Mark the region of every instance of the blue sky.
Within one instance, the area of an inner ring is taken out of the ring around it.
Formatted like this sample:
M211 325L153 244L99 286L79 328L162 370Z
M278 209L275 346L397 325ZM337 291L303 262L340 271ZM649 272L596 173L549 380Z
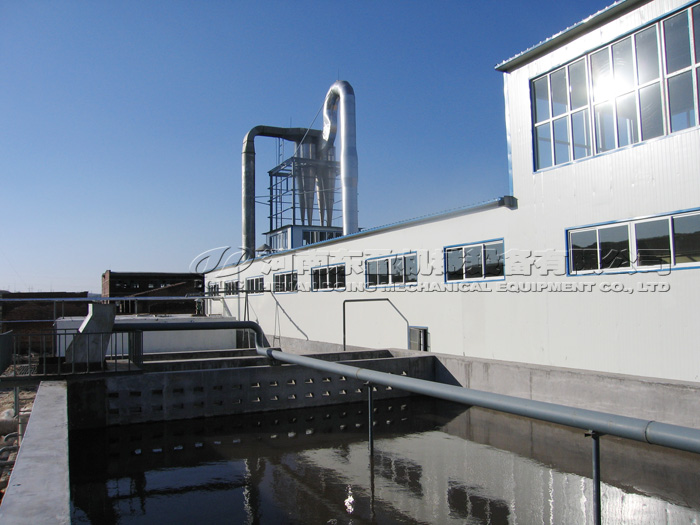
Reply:
M97 2L36 0L31 2L0 1L0 288L12 291L99 291L103 271L188 271L192 260L207 249L240 245L241 185L241 146L244 135L255 125L307 127L311 125L333 81L349 80L356 93L359 166L359 226L368 228L481 201L508 193L502 75L493 66L607 6L612 0L450 1L131 1ZM266 172L277 164L275 139L257 139L257 194L266 187ZM265 230L265 209L258 213L258 234Z

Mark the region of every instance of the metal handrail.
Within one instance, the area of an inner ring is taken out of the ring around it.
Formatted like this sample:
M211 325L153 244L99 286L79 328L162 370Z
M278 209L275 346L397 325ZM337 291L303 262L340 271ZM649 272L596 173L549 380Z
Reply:
M256 353L284 362L294 364L341 375L406 391L438 398L471 406L475 406L591 431L600 435L605 434L696 453L700 453L700 429L692 428L580 408L478 390L371 370L287 353L270 348L264 348L259 345Z
M700 430L692 428L546 402L478 390L382 372L291 354L256 344L256 353L279 361L354 378L368 383L369 423L368 441L370 456L373 456L372 383L459 403L587 430L587 436L592 438L593 519L595 525L601 525L600 436L605 434L700 454Z
M66 297L59 297L55 298L45 297L17 298L0 298L0 303L5 302L9 303L16 302L42 302L69 303L73 302L84 303L96 303L119 301L133 301L137 302L150 301L196 300L199 299L214 299L218 296L201 294L203 295L169 296L123 296L119 297L113 296Z

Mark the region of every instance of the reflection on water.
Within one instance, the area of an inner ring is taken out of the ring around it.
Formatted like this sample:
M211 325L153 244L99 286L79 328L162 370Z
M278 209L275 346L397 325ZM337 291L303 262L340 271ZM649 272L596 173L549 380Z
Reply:
M307 523L311 524L466 523L470 524L591 523L590 440L579 431L423 398L375 401L375 455L370 459L367 447L367 411L363 404L154 424L78 432L71 435L71 485L74 523L112 524L151 523ZM608 438L601 439L604 523L700 523L700 457Z

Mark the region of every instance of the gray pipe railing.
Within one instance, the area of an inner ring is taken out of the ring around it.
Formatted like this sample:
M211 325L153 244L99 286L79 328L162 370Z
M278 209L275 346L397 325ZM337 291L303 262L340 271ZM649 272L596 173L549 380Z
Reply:
M256 353L280 361L387 386L418 394L434 397L467 405L480 407L586 430L600 435L605 434L696 453L700 453L700 430L681 426L562 405L472 389L386 373L287 353L259 345Z
M222 320L220 321L207 321L187 322L167 323L155 321L137 322L125 322L115 323L112 330L114 333L119 332L162 331L203 330L230 329L247 329L255 332L256 336L256 346L261 347L266 344L264 333L261 327L257 323L250 321L232 321Z

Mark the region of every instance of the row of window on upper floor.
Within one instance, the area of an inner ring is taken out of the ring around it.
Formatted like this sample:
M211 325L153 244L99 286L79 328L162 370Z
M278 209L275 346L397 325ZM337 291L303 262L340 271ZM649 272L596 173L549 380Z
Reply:
M581 159L692 127L698 124L700 72L700 5L695 5L672 15L531 81L531 94L535 171Z
M700 209L640 219L623 221L567 229L566 274L573 275L612 273L632 273L640 271L660 271L700 267ZM488 241L443 247L444 282L448 283L470 281L484 281L504 279L506 275L506 255L503 238ZM364 264L366 289L417 285L419 278L418 256L415 252L367 259ZM316 291L346 289L346 267L345 262L311 269L311 290ZM223 288L224 295L235 295L242 291L253 294L265 292L264 276L246 278L245 288L241 289L239 281L226 281ZM272 291L277 293L298 291L298 271L274 273ZM220 294L219 284L212 282L207 286L209 294Z
M495 241L447 247L444 251L447 271L446 281L473 279L486 279L503 276L504 266L503 239ZM365 285L368 289L385 287L410 286L418 283L418 262L417 253L412 253L372 258L365 261ZM345 289L346 271L344 262L321 267L313 268L311 272L311 283L313 291ZM264 276L246 278L244 290L239 281L225 281L223 291L225 295L235 295L243 291L250 293L264 293ZM274 273L272 290L277 293L294 292L298 290L298 271ZM210 282L207 289L210 294L218 294L220 290L218 283Z
M634 221L625 221L568 230L569 258L569 271L573 274L582 274L604 272L608 273L679 268L700 264L700 213L680 213Z

